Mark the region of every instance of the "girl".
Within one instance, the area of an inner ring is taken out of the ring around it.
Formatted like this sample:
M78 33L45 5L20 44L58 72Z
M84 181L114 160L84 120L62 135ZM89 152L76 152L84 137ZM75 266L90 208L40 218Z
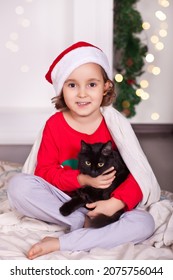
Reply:
M57 238L53 237L47 237L32 246L27 255L30 260L40 256L58 250L83 250L88 251L94 247L110 248L127 242L140 243L154 233L154 222L152 216L143 208L160 199L160 188L148 162L140 147L135 135L128 121L118 112L110 106L114 97L114 86L111 80L111 72L106 55L97 47L85 42L78 42L65 50L55 59L46 75L46 79L53 84L56 94L54 100L55 106L59 111L49 118L44 128L41 140L37 140L25 165L22 174L13 177L8 186L8 194L10 205L24 215L56 224L68 226L69 232ZM117 146L130 171L128 178L114 191L109 199L105 201L99 201L86 205L91 211L81 208L67 217L62 216L58 209L66 201L70 199L69 192L86 185L90 185L96 188L105 188L109 186L116 176L116 170L109 168L109 174L103 174L95 178L80 173L73 165L80 149L81 140L91 143L112 141L114 148ZM88 220L101 213L111 215L121 209L125 210L119 221L99 229L88 228Z

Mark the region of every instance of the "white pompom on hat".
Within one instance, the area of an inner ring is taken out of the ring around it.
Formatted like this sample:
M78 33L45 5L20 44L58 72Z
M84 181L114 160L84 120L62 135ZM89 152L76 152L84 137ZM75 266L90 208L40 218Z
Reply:
M111 75L111 71L107 57L103 51L97 47L89 43L80 41L72 45L66 49L60 54L58 56L53 62L49 69L49 70L45 76L48 82L52 83L54 87L57 96L60 95L64 83L70 74L78 67L86 63L95 63L99 65L104 69L107 74L109 79L112 79Z

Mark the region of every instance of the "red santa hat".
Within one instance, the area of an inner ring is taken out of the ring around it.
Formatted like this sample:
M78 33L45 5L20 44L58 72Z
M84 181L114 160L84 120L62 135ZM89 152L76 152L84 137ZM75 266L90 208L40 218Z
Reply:
M109 79L112 79L111 75L111 71L107 57L102 50L95 46L89 43L85 42L77 42L63 51L53 62L48 71L45 77L46 77L47 81L53 84L57 97L61 93L63 85L65 81L72 72L73 71L78 67L86 63L94 63L98 64L104 69L107 74Z

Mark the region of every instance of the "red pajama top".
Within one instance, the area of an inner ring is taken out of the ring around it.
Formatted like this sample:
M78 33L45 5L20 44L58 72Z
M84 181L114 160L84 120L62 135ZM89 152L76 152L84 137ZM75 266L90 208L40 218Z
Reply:
M37 158L37 165L35 171L35 175L40 176L51 184L63 191L67 193L81 187L77 179L79 172L77 169L77 156L79 152L82 140L91 144L98 142L106 142L111 140L115 148L116 146L106 125L104 118L101 123L97 129L94 133L90 135L83 133L78 132L69 126L64 117L62 112L58 112L51 116L47 121L44 129L42 139L38 153ZM113 191L112 196L123 201L126 205L126 210L130 210L134 208L142 199L142 192L138 184L132 175L133 174L129 174L127 178L117 189Z

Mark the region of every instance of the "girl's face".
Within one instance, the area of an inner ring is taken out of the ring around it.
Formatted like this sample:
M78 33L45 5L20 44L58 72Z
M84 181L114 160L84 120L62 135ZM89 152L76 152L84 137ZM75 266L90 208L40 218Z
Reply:
M100 113L100 106L102 102L103 96L106 92L109 87L109 81L105 83L104 81L101 67L97 64L93 63L87 63L80 66L73 71L70 75L65 82L63 86L63 94L65 102L68 108L71 112L80 116L88 116L94 113Z

